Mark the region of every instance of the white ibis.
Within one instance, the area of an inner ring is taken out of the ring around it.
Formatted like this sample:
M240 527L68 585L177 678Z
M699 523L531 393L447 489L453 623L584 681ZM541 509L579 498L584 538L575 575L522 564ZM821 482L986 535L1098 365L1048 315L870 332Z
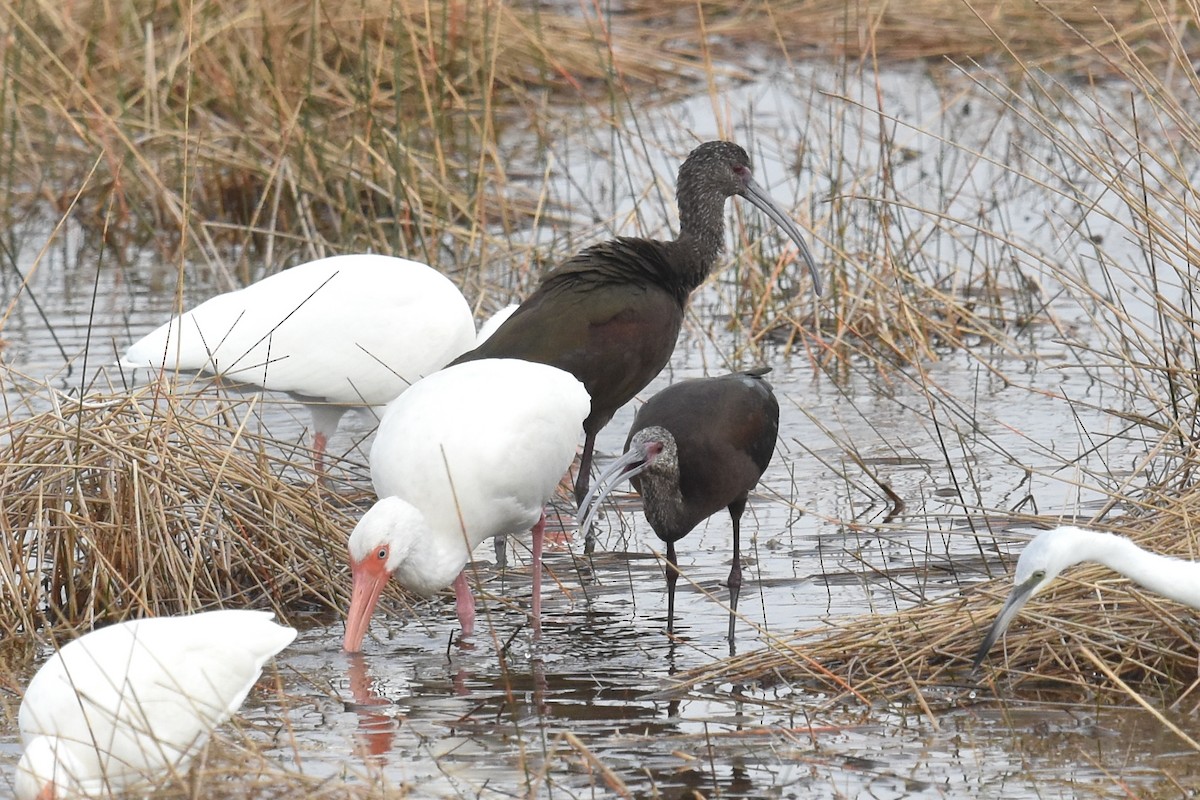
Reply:
M677 183L680 236L672 242L622 237L583 250L544 278L538 288L484 344L458 358L458 362L481 358L520 358L559 367L580 378L592 399L592 410L585 423L585 439L575 490L576 501L581 504L587 492L595 436L617 411L653 380L669 360L677 341L688 297L715 268L725 244L724 206L727 199L739 195L763 211L796 245L800 257L810 272L815 293L821 293L820 274L798 227L753 179L746 150L731 142L710 141L696 147L680 167Z
M25 749L17 769L16 792L18 800L53 800L57 798L108 797L140 784L154 784L183 770L206 742L212 729L236 712L259 677L266 661L293 641L297 631L274 623L269 611L223 610L176 617L149 618L116 624L96 630L65 645L41 667L30 683L19 710L19 725Z
M404 587L424 595L453 584L464 637L473 632L474 602L464 570L473 549L486 538L532 528L533 580L532 616L535 628L540 625L540 562L545 519L543 509L572 461L590 401L581 383L568 373L545 365L510 359L476 361L450 367L421 381L387 407L370 452L371 476L380 500L362 517L348 540L353 586L343 649L358 653L375 606L388 578L394 575Z
M475 344L475 328L469 306L454 283L425 264L381 255L359 254L323 258L276 273L242 289L218 295L166 323L131 345L119 363L125 367L212 374L235 382L289 394L310 408L313 426L313 448L320 468L325 446L349 408L385 405L421 378L437 370Z
M499 310L494 314L480 326L475 342L475 347L483 344L502 325L506 322L519 307L517 304L511 304Z
M601 501L622 481L629 478L642 495L645 514L656 535L667 544L668 632L673 632L674 598L678 569L674 544L712 514L728 508L733 524L733 560L728 579L731 609L728 638L732 647L736 612L741 583L740 522L749 494L769 464L778 434L779 407L769 383L763 377L768 368L716 377L688 380L671 385L655 395L637 412L626 443L626 453L607 468L579 510L582 530L588 530Z
M1115 534L1069 526L1064 526L1040 533L1026 545L1018 559L1014 576L1015 586L976 654L973 667L978 667L994 644L1003 634L1016 615L1029 599L1049 585L1065 568L1084 562L1096 562L1108 567L1147 589L1200 611L1200 562L1182 560L1146 551L1126 538Z

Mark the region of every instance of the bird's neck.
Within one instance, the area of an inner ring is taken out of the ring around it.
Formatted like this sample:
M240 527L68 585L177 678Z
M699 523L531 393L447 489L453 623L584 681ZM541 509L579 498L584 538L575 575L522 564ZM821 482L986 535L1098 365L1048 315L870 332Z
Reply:
M679 209L680 217L680 234L672 245L681 251L688 263L692 264L697 275L696 286L705 279L716 264L725 248L724 198L718 198L710 201L682 204Z
M1200 562L1187 561L1150 552L1141 548L1126 538L1111 534L1102 538L1094 560L1116 571L1148 590L1196 609L1200 609Z
M451 585L469 560L470 552L464 536L442 535L429 530L428 535L423 536L397 569L394 576L403 587L420 595L427 596Z
M639 490L643 498L643 507L645 515L659 538L668 541L667 533L674 535L683 530L686 523L686 510L678 474L673 476L660 472L648 471L639 476Z

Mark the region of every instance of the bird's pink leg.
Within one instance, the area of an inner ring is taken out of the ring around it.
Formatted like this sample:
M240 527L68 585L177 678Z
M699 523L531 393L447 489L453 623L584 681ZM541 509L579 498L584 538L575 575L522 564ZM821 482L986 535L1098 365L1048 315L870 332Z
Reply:
M475 614L475 608L474 599L464 569L455 580L454 585L456 597L456 608L462 631L462 638L469 637L473 634Z
M538 521L532 529L532 570L533 574L532 599L532 615L535 634L540 634L542 567L542 555L546 517L543 511Z
M314 462L317 473L321 474L325 473L324 455L328 442L328 438L324 433L316 432L313 437L313 444Z

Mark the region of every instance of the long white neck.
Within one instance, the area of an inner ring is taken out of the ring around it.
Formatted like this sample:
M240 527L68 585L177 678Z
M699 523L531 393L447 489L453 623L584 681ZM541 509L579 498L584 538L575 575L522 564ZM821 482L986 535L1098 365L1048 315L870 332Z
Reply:
M1196 609L1200 609L1200 562L1187 561L1146 551L1124 537L1113 535L1097 536L1097 546L1092 554L1092 559L1127 577L1146 589Z

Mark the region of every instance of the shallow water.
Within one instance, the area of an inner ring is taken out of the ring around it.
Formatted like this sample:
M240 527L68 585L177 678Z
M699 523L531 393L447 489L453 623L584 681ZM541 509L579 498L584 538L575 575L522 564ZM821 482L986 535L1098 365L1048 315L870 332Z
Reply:
M672 674L725 656L726 592L731 528L719 513L681 542L677 640L665 636L665 592L657 541L629 495L619 494L600 519L600 551L589 560L570 535L570 508L552 526L542 639L535 645L524 621L530 583L519 536L509 573L495 573L488 544L477 553L483 598L473 650L450 645L457 623L446 597L377 615L362 657L340 653L341 626L309 628L277 661L287 691L283 699L257 693L245 714L253 722L286 719L305 771L351 781L382 778L418 797L594 797L627 791L637 797L1013 797L1107 796L1157 787L1165 770L1194 790L1200 760L1139 710L1023 703L972 706L928 717L915 708L837 708L791 687L699 687L687 694L664 694ZM783 410L777 455L750 503L744 524L746 568L737 634L739 652L760 646L763 638L865 612L883 613L966 589L976 580L1006 571L991 532L969 511L1033 509L1043 514L1087 514L1107 497L1092 475L1119 477L1141 450L1137 442L1094 446L1119 423L1098 409L1116 401L1113 391L1077 370L1054 370L1018 354L988 353L986 369L979 353L945 351L918 370L883 375L864 361L836 378L812 366L808 358L766 348L748 360L767 363ZM6 364L67 391L122 381L110 371L96 381L96 367L170 314L173 293L150 290L152 263L96 269L93 255L67 234L20 292L12 274L4 275L3 300L16 302L4 328ZM741 335L713 322L739 313L730 276L723 275L698 295L673 362L642 397L678 379L725 371ZM731 90L726 100L737 116L822 141L837 133L837 99L812 93L798 100L770 81ZM898 72L879 76L890 113L910 120L904 138L920 155L900 168L916 170L938 153L923 129L950 107L924 73ZM559 162L582 168L556 186L561 204L656 232L662 227L651 202L631 207L619 192L586 206L574 191L609 179L604 161L564 155ZM790 176L790 153L754 153L760 177L782 201L803 206L804 180ZM300 439L308 417L277 397L262 404L262 426L284 441ZM1033 206L1025 189L1004 197L1000 213L1051 249L1062 230L1014 211ZM349 419L331 448L362 464L370 418ZM707 98L669 109L683 129L716 130ZM599 440L600 464L619 453L636 405L621 411ZM5 787L18 753L13 715L0 735L0 791ZM995 165L972 163L958 179L978 183L980 196L997 193ZM669 176L681 146L664 145L643 168ZM1041 355L1069 354L1052 329L1028 334ZM846 153L871 153L872 130L863 124L860 142L840 140ZM899 515L865 471L886 482L906 503ZM821 73L797 66L792 87L820 85ZM970 136L978 122L947 122L938 134ZM1069 322L1085 318L1060 296L1053 308ZM20 413L25 392L7 391L10 413ZM938 240L948 264L957 258L956 242ZM994 127L1013 124L974 106ZM1175 720L1197 737L1196 719Z

